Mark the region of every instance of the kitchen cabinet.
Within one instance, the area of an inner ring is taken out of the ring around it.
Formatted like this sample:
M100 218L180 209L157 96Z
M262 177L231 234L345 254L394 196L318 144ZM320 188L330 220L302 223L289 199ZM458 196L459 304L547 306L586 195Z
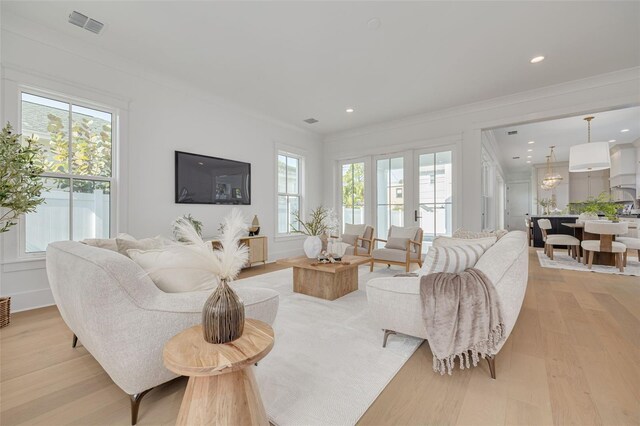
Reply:
M600 170L598 171L570 173L569 188L569 194L570 202L574 203L587 201L586 200L591 197L596 197L603 192L608 193L609 191L609 170Z
M638 149L632 144L621 144L611 147L611 172L610 185L612 192L612 199L615 201L633 201L633 196L627 191L620 190L619 188L636 188L637 172L638 167L636 150Z

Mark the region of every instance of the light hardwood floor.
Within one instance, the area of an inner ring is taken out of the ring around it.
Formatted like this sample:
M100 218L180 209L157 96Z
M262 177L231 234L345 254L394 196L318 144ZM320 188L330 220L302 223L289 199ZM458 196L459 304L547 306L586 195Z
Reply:
M533 249L530 254L530 278L523 309L512 334L496 360L497 380L490 380L486 362L471 370L456 370L452 376L439 376L431 370L431 354L426 343L421 346L360 420L361 425L484 424L533 425L564 424L595 425L600 424L617 425L640 424L640 278L540 268ZM43 424L50 425L129 424L129 401L127 396L115 385L83 347L71 349L71 335L54 306L13 315L11 326L0 330L0 425ZM155 389L144 398L140 408L139 424L174 424L186 383L182 378ZM251 268L243 274L248 276L280 269L276 264Z

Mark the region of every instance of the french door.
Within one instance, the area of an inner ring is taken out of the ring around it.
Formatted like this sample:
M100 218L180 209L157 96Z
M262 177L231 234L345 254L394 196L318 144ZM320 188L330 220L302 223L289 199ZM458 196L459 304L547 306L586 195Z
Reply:
M423 230L423 243L429 244L439 235L451 235L453 231L454 209L454 153L452 149L433 149L431 150L416 150L377 157L375 163L376 177L375 181L376 189L375 213L376 221L376 233L379 238L386 238L390 226L420 226Z
M453 210L454 206L453 197L454 180L453 167L453 150L431 151L416 151L414 156L415 166L415 176L414 181L418 183L414 195L414 219L424 231L423 242L429 244L438 236L445 235L450 236L453 232Z

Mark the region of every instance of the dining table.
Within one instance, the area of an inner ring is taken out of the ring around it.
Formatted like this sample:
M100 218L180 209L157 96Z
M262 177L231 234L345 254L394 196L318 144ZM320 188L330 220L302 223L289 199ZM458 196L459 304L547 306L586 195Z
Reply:
M606 246L611 246L612 241L615 241L615 235L599 234L595 234L584 231L584 222L576 222L574 223L561 223L562 226L565 226L573 229L574 237L581 241L586 240L599 240ZM611 266L615 266L615 257L614 253L606 252L594 252L593 264Z

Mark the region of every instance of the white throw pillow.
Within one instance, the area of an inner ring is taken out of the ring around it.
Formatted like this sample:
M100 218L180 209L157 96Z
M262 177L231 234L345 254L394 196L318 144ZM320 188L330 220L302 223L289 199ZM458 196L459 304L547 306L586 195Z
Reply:
M188 292L214 289L218 283L218 277L203 269L207 266L202 264L208 260L193 252L198 249L189 246L179 245L174 245L169 248L148 250L142 250L132 249L128 251L129 257L147 272L149 276L159 289L168 293Z
M452 238L472 239L476 239L496 236L497 240L501 238L509 232L506 230L483 231L479 232L466 230L464 228L460 228L453 232Z
M116 239L120 239L124 240L135 241L135 237L125 233L119 233L116 238L102 239L94 238L96 239L85 239L79 242L91 246L110 250L114 251L118 251Z
M445 247L430 247L425 258L424 264L417 274L421 276L439 272L457 273L462 272L468 268L475 266L478 261L486 249L481 244L466 244L464 245Z
M432 245L435 247L448 247L464 245L473 245L478 244L482 246L485 250L492 246L497 241L497 237L493 236L482 238L470 239L472 238L455 238L443 236L438 236L440 237L435 238Z
M389 231L385 248L391 249L395 249L406 250L407 240L415 240L417 233L419 228L415 227L398 227L392 225ZM417 247L412 243L410 246L413 252L417 251Z
M129 256L128 251L131 250L148 250L157 249L161 248L166 245L166 241L159 236L158 237L141 239L139 240L131 240L116 238L117 250L120 253L126 256Z

